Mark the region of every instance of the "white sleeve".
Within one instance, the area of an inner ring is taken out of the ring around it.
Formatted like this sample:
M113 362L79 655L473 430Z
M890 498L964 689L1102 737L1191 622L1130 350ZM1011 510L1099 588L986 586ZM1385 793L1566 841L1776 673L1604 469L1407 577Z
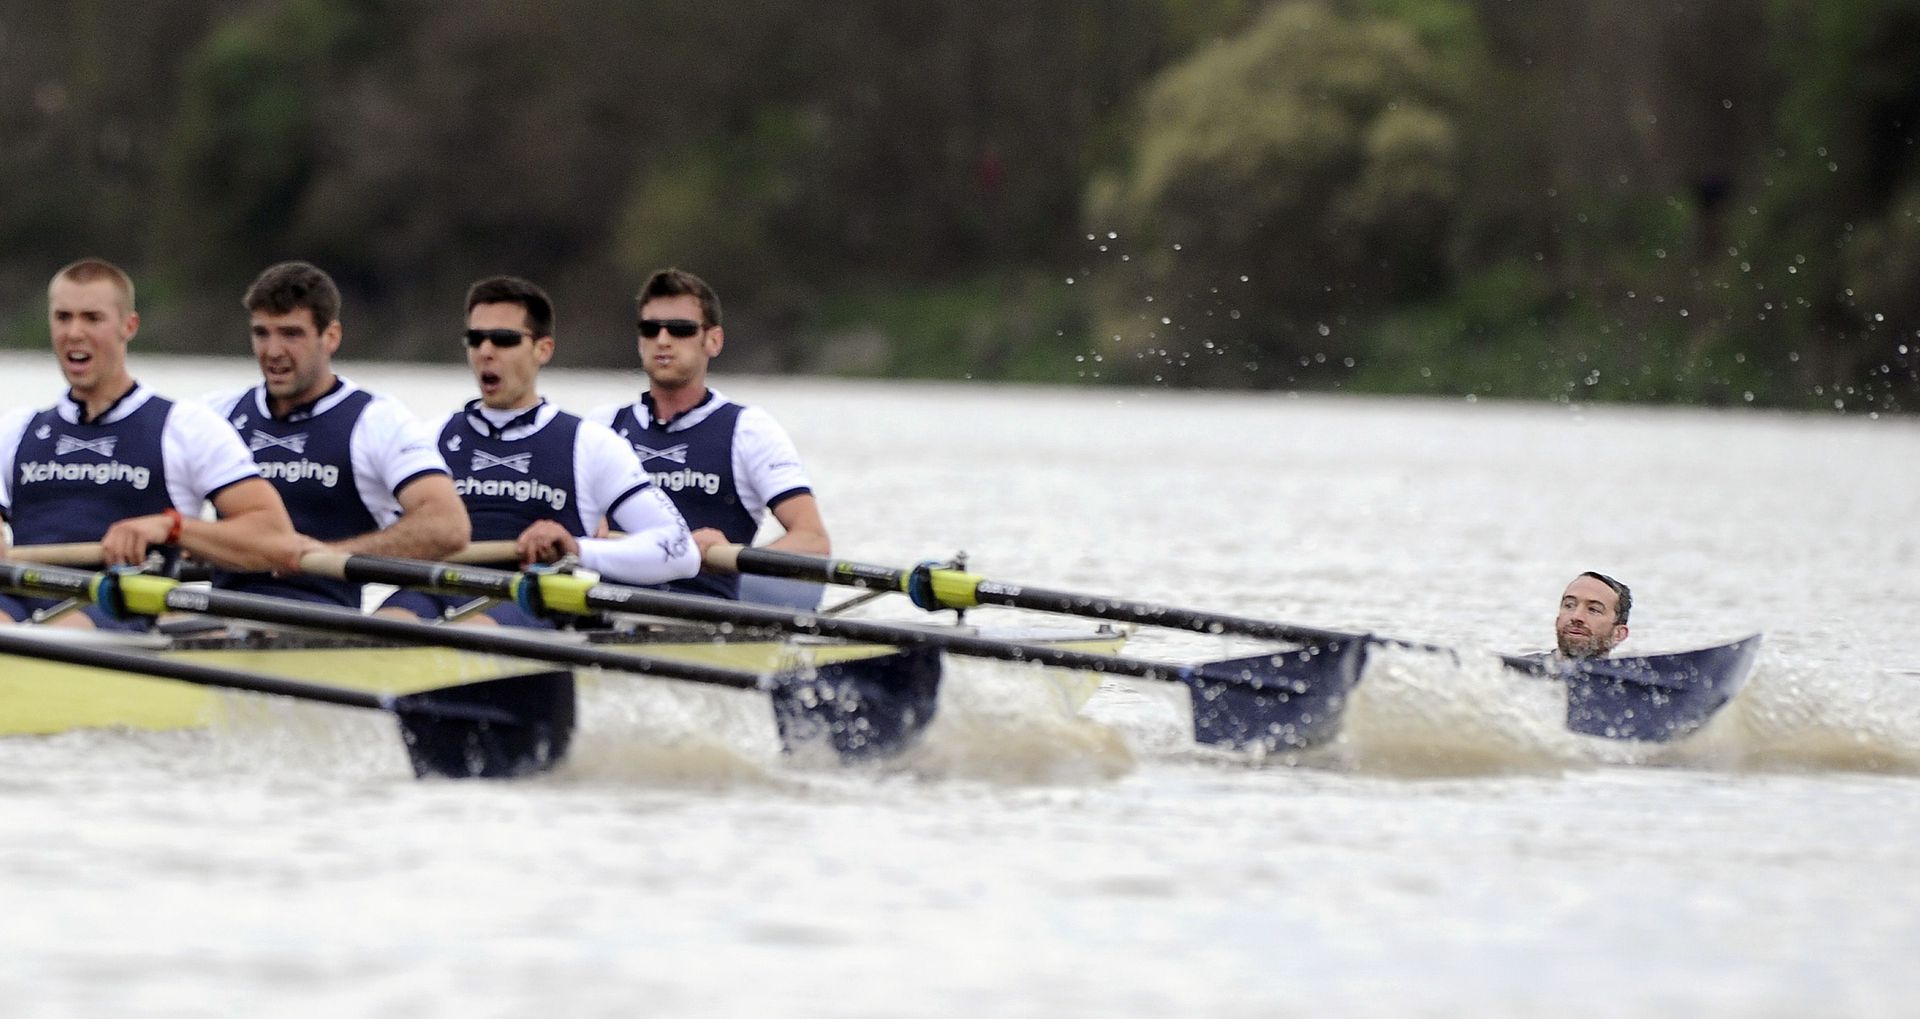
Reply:
M798 491L811 491L811 486L795 447L787 433L769 413L757 407L745 406L736 421L733 451L734 475L744 509L758 522L763 522L769 505L780 497Z
M389 397L375 394L356 422L350 444L353 471L361 501L373 511L377 525L385 529L402 515L397 492L411 480L428 473L450 474L446 464L436 446L438 432L431 432L404 405Z
M606 426L610 428L616 416L624 405L608 405L597 408L581 416L584 420Z
M239 401L253 391L250 387L242 390L225 390L206 397L203 402L219 417L230 420L232 413Z
M16 455L26 427L36 411L30 409L16 409L0 417L0 513L10 517L12 508L12 488Z
M701 566L698 550L683 518L642 469L632 447L605 426L583 420L576 442L576 477L583 523L587 534L595 533L602 518L610 515L609 525L625 534L619 539L587 538L580 540L582 565L617 583L647 585L694 576Z
M251 453L232 425L203 403L182 402L174 404L168 413L162 439L163 461L168 480L169 492L175 506L184 513L199 514L205 502L215 493L237 482L261 476Z

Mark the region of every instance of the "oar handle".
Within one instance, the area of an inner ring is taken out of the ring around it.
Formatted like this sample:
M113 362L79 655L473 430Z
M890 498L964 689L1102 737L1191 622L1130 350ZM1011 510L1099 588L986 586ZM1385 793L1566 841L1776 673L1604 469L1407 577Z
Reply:
M99 542L77 542L14 546L6 551L6 557L15 560L51 565L81 568L99 567L103 562L101 546ZM472 543L462 550L449 556L446 561L462 564L516 564L519 559L514 541L498 540ZM307 566L307 557L302 558L302 571L339 579L337 575ZM309 553L309 556L334 556L343 561L347 553ZM315 559L316 564L326 560Z
M14 546L5 553L9 558L48 565L79 567L98 567L103 561L100 543L95 542L68 543Z

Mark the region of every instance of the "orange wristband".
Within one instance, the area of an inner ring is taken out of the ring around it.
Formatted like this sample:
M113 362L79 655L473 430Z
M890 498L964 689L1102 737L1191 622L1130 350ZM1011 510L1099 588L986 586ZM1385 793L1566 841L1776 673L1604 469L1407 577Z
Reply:
M181 539L184 522L183 516L177 508L169 506L163 510L163 514L170 522L170 527L163 544L176 545Z

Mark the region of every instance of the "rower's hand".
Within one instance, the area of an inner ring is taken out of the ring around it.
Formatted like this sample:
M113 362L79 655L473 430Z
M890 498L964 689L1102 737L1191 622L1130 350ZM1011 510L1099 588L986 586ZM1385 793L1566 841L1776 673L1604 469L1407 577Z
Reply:
M304 559L310 553L327 553L335 550L327 543L303 534L295 533L291 541L286 546L288 552L282 559L282 565L272 571L275 577L284 577L302 572Z
M727 544L729 540L725 534L716 528L705 527L692 530L691 535L701 555L703 561L708 550L714 546Z
M102 561L109 566L144 564L149 548L163 543L172 530L172 521L163 513L123 519L113 524L100 541Z
M523 565L554 562L564 557L579 555L580 549L578 542L563 526L553 520L539 520L530 525L521 533L516 542L516 552Z

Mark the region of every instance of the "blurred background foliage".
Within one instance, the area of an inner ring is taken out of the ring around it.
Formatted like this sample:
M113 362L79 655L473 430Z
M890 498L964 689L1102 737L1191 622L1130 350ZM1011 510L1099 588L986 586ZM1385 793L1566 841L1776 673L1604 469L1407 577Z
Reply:
M240 352L246 340L237 297L260 267L285 257L313 259L347 290L348 356L452 360L464 286L479 275L510 270L544 282L559 302L562 364L630 364L632 290L650 269L674 263L708 276L724 296L731 339L723 370L1746 404L1891 412L1920 404L1920 160L1920 6L1901 0L1696 0L1537 5L1503 0L1088 0L1072 4L842 0L705 6L577 0L382 3L372 0L9 0L0 6L0 339L15 347L44 345L44 284L54 268L85 253L116 259L140 282L146 349Z

